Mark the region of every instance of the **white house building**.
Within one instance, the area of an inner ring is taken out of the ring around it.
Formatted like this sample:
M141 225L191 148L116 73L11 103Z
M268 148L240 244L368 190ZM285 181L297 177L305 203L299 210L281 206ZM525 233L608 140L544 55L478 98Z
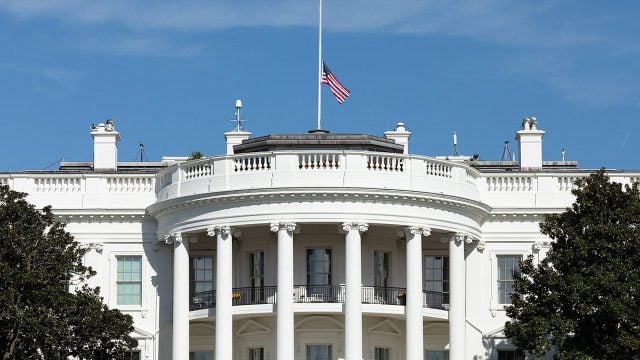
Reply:
M433 157L409 154L409 132L401 123L383 136L340 134L318 131L302 134L253 137L239 128L225 134L228 154L189 161L185 158L165 158L160 162L118 162L119 134L112 120L92 127L94 162L85 163L64 162L57 171L30 171L0 174L0 183L29 194L29 200L39 206L50 205L78 241L91 249L83 260L98 272L89 284L100 287L106 304L133 316L139 347L132 354L133 359L164 360L331 360L470 359L514 360L518 358L503 332L513 275L524 256L544 257L550 240L540 234L538 224L546 214L564 211L573 201L571 190L575 179L590 174L570 161L542 161L542 132L533 118L527 118L517 133L519 161L485 161L475 157ZM627 184L640 179L640 173L610 172L612 180Z

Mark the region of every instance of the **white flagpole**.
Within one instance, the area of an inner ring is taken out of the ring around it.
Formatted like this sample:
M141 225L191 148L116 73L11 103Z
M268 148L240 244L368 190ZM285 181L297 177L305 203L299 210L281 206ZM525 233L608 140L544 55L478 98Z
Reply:
M317 123L317 129L320 130L321 128L321 92L323 63L322 60L322 0L319 0L319 24L318 47L318 103L317 116L318 114Z

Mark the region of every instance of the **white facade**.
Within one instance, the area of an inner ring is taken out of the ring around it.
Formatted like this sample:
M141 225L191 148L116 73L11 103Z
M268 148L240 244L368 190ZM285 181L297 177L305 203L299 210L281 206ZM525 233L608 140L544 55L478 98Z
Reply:
M260 359L338 359L422 359L426 350L434 360L447 351L450 359L498 359L499 352L513 349L501 333L506 319L504 308L505 267L515 257L544 257L550 241L539 233L538 224L546 214L561 212L573 202L572 183L577 178L589 175L569 162L546 163L541 160L542 132L528 122L518 133L522 163L448 160L422 156L361 150L287 149L256 153L232 154L192 161L145 164L110 164L120 135L113 129L103 134L100 127L93 130L96 143L96 169L71 163L54 172L0 174L0 183L29 194L29 200L39 206L51 205L77 241L91 248L84 260L98 272L89 284L100 287L106 303L133 316L142 359L189 359L189 354L221 360ZM609 173L616 182L629 183L640 179L640 173ZM397 137L406 151L409 132L402 126ZM384 134L393 139L394 131Z

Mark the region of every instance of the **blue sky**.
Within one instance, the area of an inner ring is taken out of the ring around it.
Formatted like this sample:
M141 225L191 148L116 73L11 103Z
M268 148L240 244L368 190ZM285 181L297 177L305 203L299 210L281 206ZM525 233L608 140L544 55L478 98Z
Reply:
M93 157L89 126L113 117L122 136L119 151L120 162L135 160L139 140L144 142L149 160L158 160L164 155L187 155L196 149L208 156L225 152L223 133L232 128L234 99L243 99L248 129L255 135L305 132L316 127L317 29L317 0L230 1L176 0L0 0L0 122L4 136L0 144L0 171L42 169L62 158L68 161L89 161ZM403 120L412 132L410 152L432 156L452 153L451 134L456 129L462 153L479 153L483 159L501 159L504 140L511 140L512 151L517 148L514 136L523 116L537 116L541 128L547 131L543 143L545 160L559 160L561 148L566 147L568 160L577 160L583 168L640 169L640 26L637 20L640 4L633 1L540 1L324 0L324 60L353 94L340 106L325 87L323 91L323 127L333 132L381 134Z

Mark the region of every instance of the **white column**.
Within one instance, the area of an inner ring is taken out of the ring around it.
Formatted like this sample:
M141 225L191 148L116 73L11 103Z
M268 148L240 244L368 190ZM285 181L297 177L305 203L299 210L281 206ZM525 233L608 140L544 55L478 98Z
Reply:
M228 226L215 226L207 230L208 236L216 236L216 307L215 350L215 359L220 360L232 360L233 350L232 291L232 239L231 228Z
M165 237L165 242L169 244L173 243L174 248L173 261L173 315L172 324L173 328L172 341L172 359L188 359L189 355L189 264L188 241L182 237L182 233L176 233Z
M449 349L450 360L465 360L465 350L466 346L465 341L465 296L465 272L464 243L472 239L467 235L459 233L453 236L449 243L449 273L450 289L449 330Z
M423 272L422 257L422 235L426 236L430 235L430 229L426 227L413 226L405 228L406 244L406 273L407 285L405 311L406 339L405 359L420 359L424 356L423 339L423 283L422 276Z
M368 225L365 223L351 222L353 223L343 223L342 227L345 232L346 261L345 318L345 360L362 360L362 295L361 262L361 233L368 231Z
M270 228L272 232L277 232L278 246L277 277L277 325L276 359L281 360L294 360L294 323L293 300L293 258L294 254L293 249L293 233L296 229L296 224L291 222L271 223Z

